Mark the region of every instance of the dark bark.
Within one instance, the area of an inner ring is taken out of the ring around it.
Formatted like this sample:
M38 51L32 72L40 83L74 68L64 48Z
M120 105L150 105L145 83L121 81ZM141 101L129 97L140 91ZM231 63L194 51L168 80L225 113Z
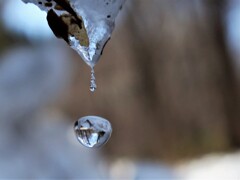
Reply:
M235 148L239 148L240 146L240 100L239 93L238 82L236 74L234 70L233 63L231 60L230 55L227 49L226 35L225 28L226 30L224 21L227 9L226 8L229 2L230 1L222 0L214 1L209 0L207 4L210 13L209 16L211 19L215 33L215 37L218 47L221 52L222 58L220 59L222 64L224 76L224 81L222 84L222 92L224 99L225 103L225 107L227 118L228 131L230 140L231 147ZM214 11L210 10L214 9Z

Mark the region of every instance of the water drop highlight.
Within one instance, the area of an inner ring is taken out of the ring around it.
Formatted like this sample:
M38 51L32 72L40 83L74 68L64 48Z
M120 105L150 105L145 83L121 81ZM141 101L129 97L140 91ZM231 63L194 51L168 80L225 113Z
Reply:
M74 130L77 138L80 143L84 146L90 148L95 148L103 146L109 139L111 135L112 131L112 129L111 125L109 121L101 117L95 116L86 116L79 119L79 120L75 122L74 126Z
M91 70L91 74L90 85L90 90L91 92L95 92L96 88L97 88L95 74L93 67Z

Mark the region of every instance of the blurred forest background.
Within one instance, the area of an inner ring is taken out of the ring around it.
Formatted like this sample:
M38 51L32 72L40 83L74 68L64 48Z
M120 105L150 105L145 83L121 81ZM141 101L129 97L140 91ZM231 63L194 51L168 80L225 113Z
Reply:
M147 158L173 160L177 158L189 157L212 151L226 150L230 148L236 148L240 146L240 132L239 79L237 75L238 69L229 51L227 40L226 14L228 10L229 1L194 0L176 1L163 0L141 1L130 2L124 9L124 20L118 25L111 41L108 45L101 60L96 68L97 80L99 87L94 95L88 93L87 86L89 79L89 72L77 71L69 93L62 102L63 110L74 119L78 118L80 114L88 114L95 113L107 118L113 123L114 131L111 141L106 148L108 155L142 157ZM81 67L82 61L74 60L76 67ZM80 59L77 55L74 59Z
M101 149L108 159L113 159L121 157L159 161L171 162L199 156L211 152L223 152L237 150L240 146L240 10L240 1L234 0L128 0L119 16L114 33L95 69L98 87L93 95L89 90L90 70L75 52L68 47L63 40L58 40L51 34L42 38L43 31L32 29L30 35L16 27L29 28L25 24L21 24L15 21L15 26L8 25L7 21L16 18L14 12L6 13L12 1L5 1L1 0L0 11L5 13L0 24L0 122L1 128L8 126L12 139L17 138L18 144L27 140L30 135L24 135L28 126L30 134L36 132L38 126L34 122L43 119L55 119L50 126L48 120L44 121L46 127L52 127L61 119L66 123L73 125L74 121L85 115L98 115L110 120L113 127L112 137L105 147ZM46 141L44 133L40 133L38 141ZM57 136L66 130L62 128L53 132ZM6 136L1 142L9 140L10 136ZM31 14L27 14L25 19L30 18Z

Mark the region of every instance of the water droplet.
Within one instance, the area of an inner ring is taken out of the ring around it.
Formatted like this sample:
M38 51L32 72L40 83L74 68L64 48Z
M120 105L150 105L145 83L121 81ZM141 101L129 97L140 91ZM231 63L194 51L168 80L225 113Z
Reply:
M101 117L95 116L86 116L79 119L79 120L75 122L74 126L74 130L77 138L80 143L86 147L93 148L97 147L101 147L103 145L107 142L111 135L112 131L111 125L109 121Z
M95 75L94 68L91 69L91 74L90 87L90 91L93 92L97 89L95 88L97 88Z

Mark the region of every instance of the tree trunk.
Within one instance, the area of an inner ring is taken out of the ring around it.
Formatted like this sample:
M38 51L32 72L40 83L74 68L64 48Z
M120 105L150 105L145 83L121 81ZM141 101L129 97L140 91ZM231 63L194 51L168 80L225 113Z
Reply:
M223 67L224 78L222 84L222 93L225 101L225 107L227 119L228 130L230 142L231 147L236 148L240 148L240 98L238 90L238 81L233 67L233 63L227 50L226 44L226 34L224 24L224 17L226 13L226 8L229 2L225 0L220 0L216 2L209 0L207 4L210 14L209 16L213 25L215 32L215 36L218 47L222 53L222 58L220 59ZM211 9L215 9L215 11L211 11Z
M225 7L224 1L205 1L201 4L198 4L194 1L188 0L179 2L175 1L155 1L147 2L138 0L133 2L134 5L129 11L127 23L124 27L128 33L128 47L133 53L133 70L138 78L135 81L138 104L141 104L140 117L131 123L129 123L129 129L123 132L131 136L135 136L135 142L128 142L128 146L132 144L131 150L133 155L157 157L167 159L197 155L211 151L222 150L229 148L229 137L232 145L236 146L240 139L238 128L240 127L238 123L239 117L238 100L236 79L232 67L231 61L226 48L224 27L222 21L224 14L222 14ZM137 135L132 134L131 130L133 126L138 126L138 131ZM145 134L140 137L138 136L140 132Z

